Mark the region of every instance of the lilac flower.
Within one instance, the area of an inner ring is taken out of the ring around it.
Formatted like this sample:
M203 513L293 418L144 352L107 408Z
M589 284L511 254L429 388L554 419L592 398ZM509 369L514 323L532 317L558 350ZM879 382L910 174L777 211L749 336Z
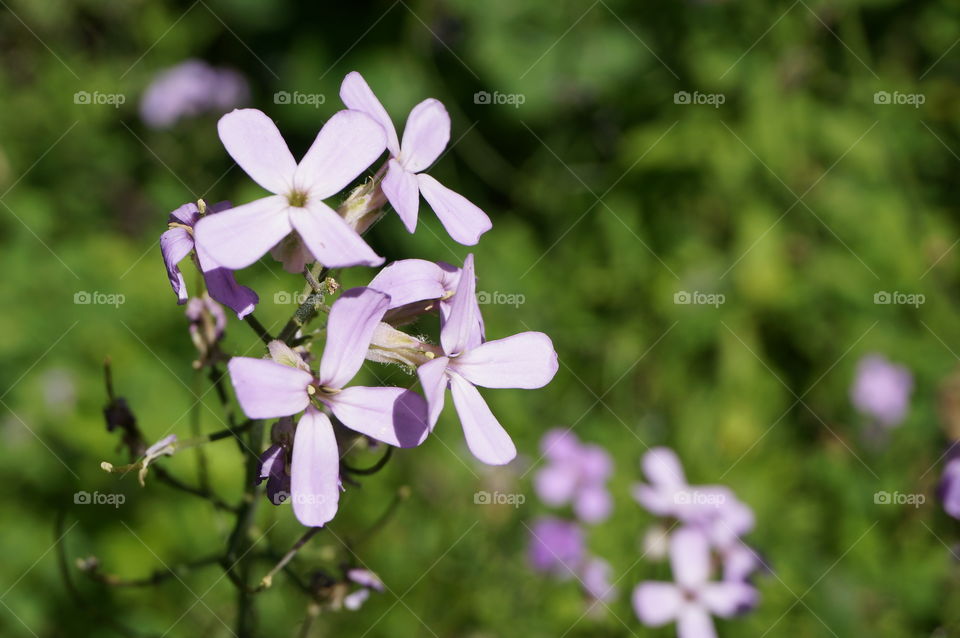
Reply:
M554 429L547 432L541 441L541 450L549 464L537 472L534 479L535 488L541 500L550 506L561 506L572 502L574 511L578 518L587 523L597 523L607 519L612 509L612 500L606 488L606 482L612 473L612 459L604 449L597 445L583 445L571 431L560 429Z
M412 447L421 444L428 432L426 402L417 394L399 387L345 387L361 368L373 332L389 305L389 296L369 288L357 288L344 292L331 308L327 324L327 338L317 376L313 374L300 355L279 341L272 342L270 348L272 360L234 357L228 365L238 400L249 418L270 418L292 415L305 410L298 424L293 444L291 468L291 498L296 516L306 526L322 526L335 516L339 495L339 451L329 416L312 405L311 398L329 410L348 428L388 444L400 447Z
M141 118L149 126L155 128L168 128L182 118L195 116L205 112L225 112L242 105L249 100L249 87L243 76L233 70L213 67L202 61L191 59L158 73L144 92L140 105Z
M420 193L424 197L452 238L460 244L475 245L482 234L491 228L491 222L484 212L461 195L445 187L432 177L422 172L435 162L450 140L450 118L442 103L432 97L417 104L409 114L401 143L390 117L359 72L351 72L345 77L340 90L340 97L348 108L368 114L382 125L387 135L386 144L391 156L382 185L382 190L410 233L414 232L417 223Z
M530 530L529 560L535 570L550 573L560 578L565 579L576 573L576 568L582 563L585 553L585 543L582 531L577 523L551 517L536 520Z
M905 367L894 364L881 355L867 355L860 360L857 366L856 377L851 390L851 400L858 411L874 419L881 425L891 427L899 425L904 419L909 406L909 400L913 385L912 375Z
M188 203L171 212L169 219L169 229L162 234L160 240L161 250L170 283L178 299L179 304L185 303L188 298L186 283L178 265L182 260L195 250L198 264L211 297L235 311L240 319L251 313L260 299L254 291L237 283L232 271L219 264L194 240L194 228L200 220L230 208L231 204L226 201L209 206L203 216L195 203Z
M670 558L675 582L646 581L637 586L633 593L634 610L641 622L649 626L659 626L676 621L678 637L683 638L714 638L716 634L711 615L727 618L751 609L757 603L757 591L750 585L742 582L710 581L710 554L708 540L700 531L692 528L684 528L673 534L670 547Z
M383 592L385 588L379 577L371 571L364 569L355 568L347 570L347 579L360 586L359 588L344 597L343 601L343 605L347 610L355 611L361 607L364 602L368 599L372 591Z
M943 503L944 510L952 517L960 519L960 457L951 459L945 466L939 489L939 495Z
M664 447L657 447L649 449L642 459L643 470L650 483L634 485L633 497L644 507L652 513L659 516L671 516L685 522L702 522L713 518L717 513L721 505L733 499L732 491L722 486L691 486L687 484L681 464L673 451Z
M516 449L510 437L494 416L476 387L537 389L550 382L558 368L557 356L549 336L539 332L525 332L502 339L484 342L479 326L479 308L475 295L476 282L472 254L466 258L449 317L441 329L441 346L445 354L419 366L418 374L428 402L431 429L436 423L443 407L446 388L450 387L456 409L461 421L468 447L475 457L483 462L494 465L506 464L516 456Z
M341 111L333 115L322 128L312 145L298 164L290 152L273 121L258 109L241 109L221 117L218 127L221 140L229 154L252 179L273 194L202 220L197 226L197 239L217 262L235 269L249 266L295 230L313 257L326 266L335 268L359 265L377 266L383 262L353 229L323 200L339 192L378 158L385 148L385 136L382 127L365 114L354 111Z

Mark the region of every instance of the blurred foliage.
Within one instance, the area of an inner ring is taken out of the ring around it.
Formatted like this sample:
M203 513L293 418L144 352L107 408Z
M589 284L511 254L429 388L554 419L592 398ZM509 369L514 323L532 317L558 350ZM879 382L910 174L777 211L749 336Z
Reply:
M656 443L676 448L693 482L725 482L756 510L758 523L750 538L775 571L758 579L763 604L749 617L719 624L723 636L960 636L960 576L951 552L960 530L937 506L934 490L948 439L938 426L938 389L956 369L960 342L955 177L959 168L957 5L933 1L863 0L765 3L686 1L667 3L426 0L340 4L242 0L183 1L7 0L0 11L0 255L5 305L0 321L1 476L5 484L0 635L115 636L115 621L149 635L230 636L235 593L217 567L192 571L150 590L103 589L72 568L73 559L96 554L105 570L134 578L214 552L224 544L231 520L205 503L149 480L145 489L99 470L100 460L122 461L102 423L102 359L113 357L118 392L127 396L148 436L187 435L193 413L207 432L222 428L217 401L189 366L195 354L161 266L157 240L169 210L191 199L249 201L259 192L221 150L213 115L184 121L168 131L147 130L137 117L137 99L155 72L192 56L240 70L252 81L254 105L275 118L295 153L303 153L324 120L339 107L338 82L349 70L361 70L400 126L411 106L428 95L444 100L453 118L452 150L432 173L489 211L495 225L476 248L480 290L524 295L523 305L484 305L490 337L541 329L553 337L561 358L561 372L546 390L486 393L522 454L506 469L482 468L470 458L451 410L423 448L399 452L384 472L347 492L338 518L299 555L298 566L335 566L349 536L377 519L401 484L413 490L392 521L356 550L390 587L358 612L319 616L312 635L557 636L674 635L640 626L629 605L629 590L642 579L667 577L663 567L638 559L649 518L628 497L643 451ZM583 439L605 445L616 457L615 516L590 532L592 551L612 562L620 594L609 610L587 615L575 582L554 583L528 571L525 523L542 511L529 486L540 434L555 425L572 426ZM883 442L870 444L847 396L857 358L875 350L911 368L917 381L909 419ZM459 263L468 251L452 243L424 206L421 229L411 237L393 216L373 229L371 243L390 259L417 256ZM263 636L294 636L307 611L305 598L282 577L259 599ZM275 292L300 290L300 280L266 260L238 277L261 294L260 321L276 329L293 307L272 303ZM236 500L242 487L241 457L229 442L209 445L212 482L225 498ZM302 531L287 508L263 508L255 530L261 546L285 551ZM473 505L479 488L528 494L521 508ZM126 494L121 508L73 505L73 493L79 490ZM256 336L232 317L228 345L237 353L258 351ZM920 508L874 505L877 490L926 495ZM275 91L322 93L323 106L273 104ZM878 290L923 294L921 307L874 304ZM124 94L121 107L74 104L75 91ZM73 304L77 291L123 294L119 307ZM679 291L723 294L719 307L673 303ZM195 459L186 453L160 462L187 481L195 478ZM874 103L877 90L925 96L922 106ZM677 91L724 95L721 106L675 103ZM477 91L523 95L523 105L477 104ZM69 597L57 560L62 548L83 601Z

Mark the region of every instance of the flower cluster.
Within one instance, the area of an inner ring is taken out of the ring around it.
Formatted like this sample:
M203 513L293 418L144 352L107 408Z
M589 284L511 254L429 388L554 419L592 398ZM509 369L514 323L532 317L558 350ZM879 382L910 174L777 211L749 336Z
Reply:
M541 452L547 463L534 477L534 484L537 495L545 504L555 507L570 505L577 520L548 517L538 519L530 529L529 559L533 568L562 580L576 577L591 603L590 610L594 601L608 602L616 596L616 591L610 582L610 565L604 559L587 554L584 524L600 523L608 518L612 511L612 500L605 484L614 471L610 454L598 445L581 443L577 436L569 430L557 428L547 432L540 441Z
M637 586L633 594L633 605L638 618L646 625L657 626L676 621L679 638L708 638L715 635L711 615L727 618L749 611L757 604L758 593L747 580L762 564L757 554L740 539L753 528L754 518L751 509L736 498L729 488L717 485L691 486L686 481L682 467L675 453L667 448L652 448L642 458L642 467L649 483L635 485L634 498L651 513L664 519L663 523L649 534L646 554L655 557L669 556L674 582L645 581ZM717 564L722 574L719 580L710 580Z
M381 266L385 261L361 236L390 204L410 233L416 229L421 193L452 238L464 245L475 245L492 224L483 211L424 172L439 158L450 138L450 119L441 102L428 98L411 110L401 141L383 107L359 73L350 73L340 88L345 108L329 118L300 162L295 160L270 117L255 109L236 110L222 117L218 125L221 140L230 156L268 195L236 207L227 202L211 206L187 204L174 211L160 243L170 283L181 304L189 297L178 263L191 254L211 298L227 306L252 325L257 294L236 282L234 271L249 266L269 252L289 271L302 272L314 292L294 317L296 329L275 339L260 331L269 348L267 358L233 357L227 365L238 402L250 419L278 419L272 430L272 444L261 456L260 478L272 503L292 502L294 513L305 526L320 527L335 517L344 483L341 479L341 443L359 436L404 449L422 444L438 422L449 387L471 453L486 464L506 464L517 455L512 439L493 414L477 388L539 388L550 382L558 368L552 341L541 332L527 332L488 341L477 298L473 255L467 255L462 268L416 259L400 260L382 269L367 285L340 292L335 270L355 266ZM410 388L353 384L365 360L403 365L422 386L422 395ZM209 304L198 301L189 309L194 338L205 360L205 347L222 336L223 328ZM400 329L431 313L439 318L439 344ZM329 202L386 153L388 158L367 181L350 191L337 208ZM313 332L305 325L316 315L325 315L325 325ZM318 335L324 335L322 353L316 358L311 350Z

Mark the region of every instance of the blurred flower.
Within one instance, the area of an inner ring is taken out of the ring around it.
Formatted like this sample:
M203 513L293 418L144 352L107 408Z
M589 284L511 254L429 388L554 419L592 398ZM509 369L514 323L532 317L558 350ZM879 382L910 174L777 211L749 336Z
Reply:
M220 138L228 153L251 178L271 194L217 215L204 217L196 226L197 241L219 263L234 269L244 268L255 262L295 230L309 252L325 266L336 268L360 265L377 266L384 262L349 225L323 200L339 192L365 170L380 156L385 147L384 131L375 121L363 113L345 110L337 112L324 125L301 161L297 163L272 120L260 110L243 108L221 117L218 126Z
M182 118L195 116L207 112L224 113L242 105L249 100L250 91L246 79L236 71L210 66L205 62L192 59L157 73L143 95L140 105L141 118L149 126L155 128L168 128Z
M347 570L347 579L360 586L358 589L345 596L343 600L343 606L347 609L353 611L358 610L367 599L369 598L371 591L383 592L385 588L379 577L371 571L364 569L355 568Z
M418 220L419 198L422 194L452 238L459 243L466 245L476 245L480 236L492 227L489 217L479 208L461 195L445 187L432 177L421 173L437 160L449 142L450 132L450 118L443 104L432 98L422 101L413 108L408 117L401 143L390 117L367 83L358 72L351 72L345 77L340 90L340 97L348 108L368 114L382 126L387 135L387 147L391 156L381 188L409 232L414 232Z
M194 362L194 366L198 369L215 357L218 351L215 346L223 338L227 321L226 315L222 307L217 303L205 292L202 296L190 298L187 304L185 313L189 321L189 330L191 338L200 355L199 361Z
M611 567L609 563L601 558L594 557L587 560L580 571L580 579L586 593L594 600L604 602L610 602L617 596L617 590L611 582Z
M194 228L200 219L220 212L230 208L230 202L223 201L206 208L201 199L200 206L192 202L184 205L171 212L168 223L169 229L160 236L161 251L170 283L181 305L187 301L188 295L185 281L178 264L194 250L210 296L234 310L241 320L253 311L259 299L254 291L237 283L232 271L223 267L212 259L201 245L194 242Z
M585 552L585 544L581 527L575 522L549 517L536 520L531 529L529 556L531 564L536 570L549 573L562 579L566 579L576 574L584 558Z
M913 385L912 375L905 367L894 364L881 355L867 355L860 360L857 366L856 377L851 390L851 400L858 411L876 420L879 424L889 427L899 425L905 418Z
M716 635L711 615L727 618L749 610L755 606L758 597L755 589L742 581L709 581L711 568L709 541L699 529L683 528L673 534L670 546L670 560L675 582L663 582L647 581L638 585L633 592L633 604L635 612L643 624L650 626L660 626L670 622L676 622L678 635L682 638L711 638Z
M538 495L543 502L552 506L561 506L572 502L574 511L579 519L587 523L597 523L607 519L612 509L612 500L605 484L612 473L612 459L604 449L597 445L583 445L572 431L557 428L547 432L541 440L540 448L549 465L539 470L534 478L534 485Z
M940 484L938 492L943 504L944 510L952 517L960 519L960 457L951 460L946 464Z
M539 332L526 332L497 340L484 342L479 323L480 312L475 293L476 282L472 254L467 256L448 319L441 328L441 343L444 355L418 366L417 372L428 402L431 428L435 425L443 408L446 389L450 387L456 409L471 453L482 462L494 465L506 464L516 456L516 449L511 438L494 416L476 387L532 389L542 387L551 381L558 368L557 356L549 336Z
M659 516L670 516L687 523L702 522L715 518L723 505L733 500L732 492L728 488L716 485L700 486L692 486L687 484L683 469L677 456L673 451L665 447L651 448L642 458L642 468L650 484L636 484L633 489L633 494L638 503L652 513Z

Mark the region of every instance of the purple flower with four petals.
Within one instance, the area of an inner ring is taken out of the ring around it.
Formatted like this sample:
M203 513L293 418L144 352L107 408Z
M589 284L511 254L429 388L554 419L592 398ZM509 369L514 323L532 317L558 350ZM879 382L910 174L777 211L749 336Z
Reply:
M570 430L554 429L547 432L541 441L541 451L548 462L547 466L539 470L534 478L534 485L540 499L549 506L561 506L572 502L574 511L578 518L587 523L597 523L607 519L612 509L612 501L605 484L612 474L612 460L608 452L598 445L584 445Z

